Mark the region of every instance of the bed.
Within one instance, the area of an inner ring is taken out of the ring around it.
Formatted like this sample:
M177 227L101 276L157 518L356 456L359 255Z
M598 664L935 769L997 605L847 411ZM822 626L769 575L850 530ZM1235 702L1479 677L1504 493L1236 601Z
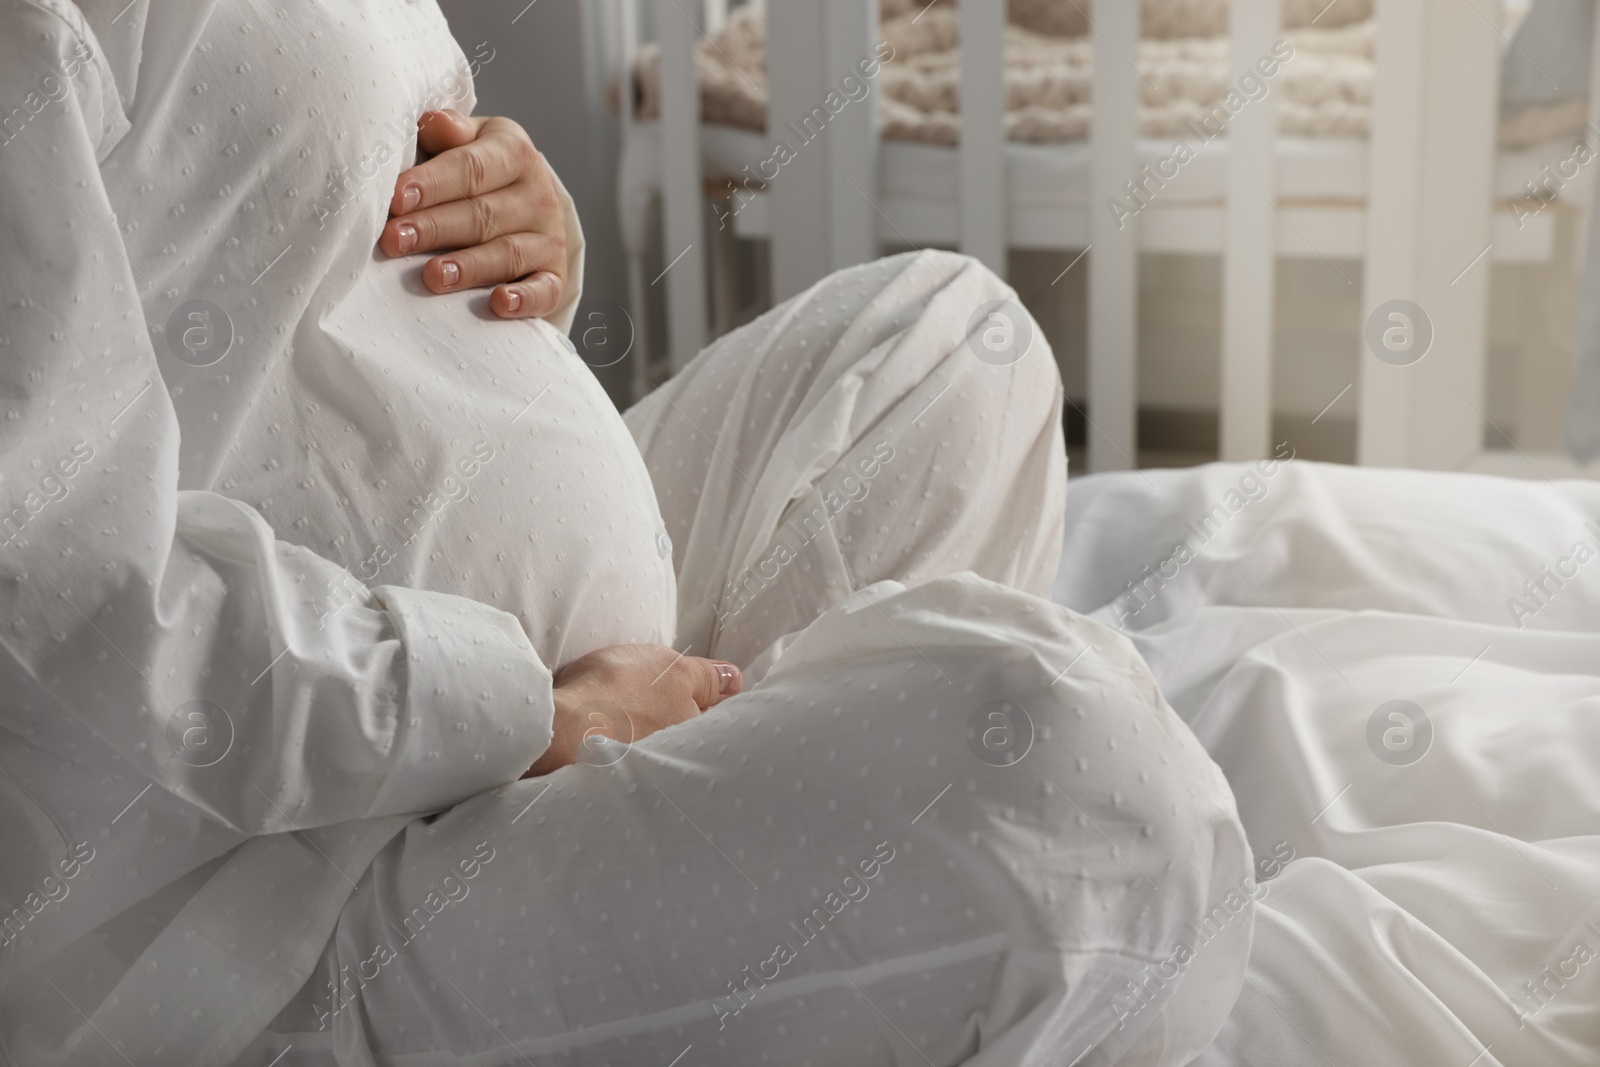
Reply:
M1296 462L1092 475L1071 486L1057 600L1130 634L1170 700L1230 778L1267 893L1259 904L1246 985L1200 1067L1260 1065L1578 1065L1600 1060L1600 588L1600 486L1585 482L1524 482L1475 475L1369 470Z

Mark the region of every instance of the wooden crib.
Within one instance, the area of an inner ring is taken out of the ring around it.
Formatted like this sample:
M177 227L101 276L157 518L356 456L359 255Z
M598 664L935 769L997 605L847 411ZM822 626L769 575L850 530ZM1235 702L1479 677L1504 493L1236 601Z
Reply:
M1152 197L1132 218L1109 208L1142 173L1137 141L1139 3L1102 1L1092 12L1093 77L1087 196L1077 204L1008 204L1008 145L1004 142L1004 0L962 0L960 7L961 138L958 147L958 191L948 203L914 202L881 189L875 106L847 107L732 219L739 236L769 239L772 297L782 301L831 270L876 257L882 244L956 247L1004 275L1008 247L1086 250L1088 466L1095 471L1129 468L1137 455L1136 318L1140 251L1220 255L1222 262L1220 449L1222 459L1247 460L1270 454L1275 271L1277 256L1361 262L1361 321L1426 331L1425 324L1373 314L1399 300L1423 309L1433 334L1427 358L1382 360L1363 343L1357 379L1340 402L1356 404L1358 462L1446 469L1463 467L1484 449L1489 262L1543 261L1553 255L1553 212L1518 220L1494 188L1501 13L1498 0L1378 0L1371 135L1339 164L1365 169L1359 197L1303 200L1281 193L1275 94L1239 110L1228 127L1221 197L1207 204ZM675 371L706 343L709 233L694 48L728 16L728 0L607 0L614 56L625 71L648 15L661 51L657 163L665 270L650 280L638 255L630 256L631 303L642 313L650 286L665 286L667 353L654 356ZM876 43L876 0L767 0L768 66L768 129L809 112ZM1233 0L1230 21L1233 68L1242 72L1270 53L1280 36L1278 0ZM625 132L638 130L631 91L619 93ZM649 360L635 364L640 390L650 381Z

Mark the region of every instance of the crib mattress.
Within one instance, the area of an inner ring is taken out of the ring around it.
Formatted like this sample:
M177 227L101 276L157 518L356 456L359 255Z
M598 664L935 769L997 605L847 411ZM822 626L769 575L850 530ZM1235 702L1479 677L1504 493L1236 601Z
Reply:
M1090 145L1081 141L1055 144L1006 143L1006 201L1014 215L1033 215L1027 225L1012 225L1013 247L1072 247L1087 230L1091 160ZM917 243L953 242L957 237L955 208L960 182L959 150L953 146L886 140L881 144L878 204ZM1363 139L1283 137L1277 140L1278 201L1361 205L1368 182L1368 145ZM1525 149L1502 151L1495 160L1493 194L1501 202L1528 196L1527 183L1538 183L1557 203L1586 204L1594 167L1576 163L1572 138L1558 137ZM659 186L661 144L658 123L631 126L623 143L619 182L625 240L634 248L642 246L645 226L642 209ZM708 184L731 190L773 154L773 143L765 134L728 126L700 127L702 170ZM1195 158L1159 188L1151 184L1147 201L1155 209L1222 203L1227 177L1227 141L1223 138L1195 147ZM1139 161L1153 168L1173 152L1173 140L1142 137L1136 144ZM1511 237L1525 232L1530 221L1505 210L1501 220ZM1546 225L1554 211L1547 207L1531 220ZM1546 184L1547 174L1575 176ZM1519 205L1518 213L1538 208L1537 202ZM1329 241L1314 238L1322 248L1337 244L1331 234Z
M1376 30L1373 0L1345 0L1337 5L1314 0L1290 0L1282 5L1282 37L1253 64L1241 64L1233 55L1227 4L1218 0L1142 0L1142 37L1133 55L1139 70L1137 128L1143 135L1160 138L1184 135L1198 124L1217 122L1217 108L1226 100L1275 98L1278 130L1288 137L1365 138L1370 131ZM1041 0L1010 0L1004 48L1005 139L1018 142L1057 143L1085 140L1091 127L1094 53L1088 16L1080 4ZM960 142L960 27L954 0L880 0L878 58L863 69L876 92L877 121L885 139L951 145ZM761 131L769 122L764 8L759 3L740 6L694 50L702 123ZM1581 92L1530 102L1500 115L1498 137L1503 149L1526 147L1551 137L1581 136L1588 103ZM653 122L660 110L659 47L647 43L629 65L635 116ZM608 106L620 112L620 76L607 85ZM855 101L860 86L840 85Z

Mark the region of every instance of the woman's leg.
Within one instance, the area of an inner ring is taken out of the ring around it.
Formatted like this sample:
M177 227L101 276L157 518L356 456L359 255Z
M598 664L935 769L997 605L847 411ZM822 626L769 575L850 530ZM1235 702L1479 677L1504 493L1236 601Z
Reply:
M777 639L799 630L852 590L885 578L911 583L966 570L1041 596L1048 595L1059 559L1066 472L1059 377L1051 350L1005 284L975 260L943 251L900 255L841 271L717 342L624 417L643 451L673 543L678 573L678 647L749 665ZM1011 301L1014 349L996 353L980 346L998 301Z
M1064 472L1056 369L1042 340L1016 361L981 359L966 340L1007 288L970 259L927 253L844 271L702 354L677 380L629 413L677 546L682 644L746 663L761 660L750 689L691 722L599 759L477 799L413 828L372 866L313 980L257 1049L315 1060L337 1048L346 1062L647 1064L748 1063L970 1064L1107 1063L1136 1042L1149 1063L1183 1063L1210 1039L1236 994L1250 937L1249 857L1225 781L1162 699L1127 641L1042 600L1058 560ZM1205 989L1176 1022L1165 1009L1181 985Z
M1142 1063L1182 1063L1197 1050L1176 1041L1161 1008L1181 982L1209 983L1214 1002L1207 1042L1236 994L1249 942L1249 857L1226 782L1162 699L1132 646L1117 634L1022 592L965 573L906 588L889 581L849 597L805 629L760 684L691 722L644 739L606 766L581 764L471 800L397 838L361 881L316 976L251 1053L262 1063L292 1044L280 1067L340 1058L346 1063L604 1065L823 1064L1000 1067L1105 1063L1135 1038L1164 1053Z

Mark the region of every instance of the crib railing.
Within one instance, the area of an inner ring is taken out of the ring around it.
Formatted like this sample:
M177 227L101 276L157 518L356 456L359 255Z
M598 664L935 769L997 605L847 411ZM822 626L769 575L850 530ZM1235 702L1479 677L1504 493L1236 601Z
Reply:
M1382 306L1401 299L1423 309L1434 335L1428 357L1405 366L1383 361L1364 343L1351 389L1329 402L1357 405L1359 463L1456 469L1481 451L1484 428L1489 262L1546 259L1552 242L1551 219L1521 228L1492 204L1500 34L1499 0L1379 0L1374 93L1365 198L1358 202L1291 202L1278 197L1276 92L1240 111L1228 126L1226 191L1220 204L1160 203L1120 222L1107 207L1138 174L1139 3L1102 2L1090 11L1093 58L1090 195L1087 206L1042 217L1006 203L1004 0L961 0L961 129L957 223L949 230L880 194L875 107L846 108L737 218L738 233L769 238L773 299L786 299L828 271L879 255L880 244L952 244L1005 275L1007 247L1048 247L1088 251L1087 379L1088 457L1092 471L1132 467L1136 456L1139 252L1219 253L1223 263L1219 449L1224 459L1247 460L1270 454L1273 404L1274 280L1278 256L1320 258L1339 265L1349 285L1359 285L1363 324ZM639 46L639 2L648 3L661 53L659 135L665 272L647 284L637 263L630 270L634 307L642 310L651 285L665 285L669 366L679 369L707 341L707 238L694 49L728 14L728 0L608 0L626 61ZM877 41L875 0L767 0L768 50L769 142L780 137L783 121L807 113ZM1278 0L1233 0L1230 30L1236 74L1270 53L1281 34ZM631 93L622 93L625 123L633 123ZM641 358L636 382L645 387L650 373Z

